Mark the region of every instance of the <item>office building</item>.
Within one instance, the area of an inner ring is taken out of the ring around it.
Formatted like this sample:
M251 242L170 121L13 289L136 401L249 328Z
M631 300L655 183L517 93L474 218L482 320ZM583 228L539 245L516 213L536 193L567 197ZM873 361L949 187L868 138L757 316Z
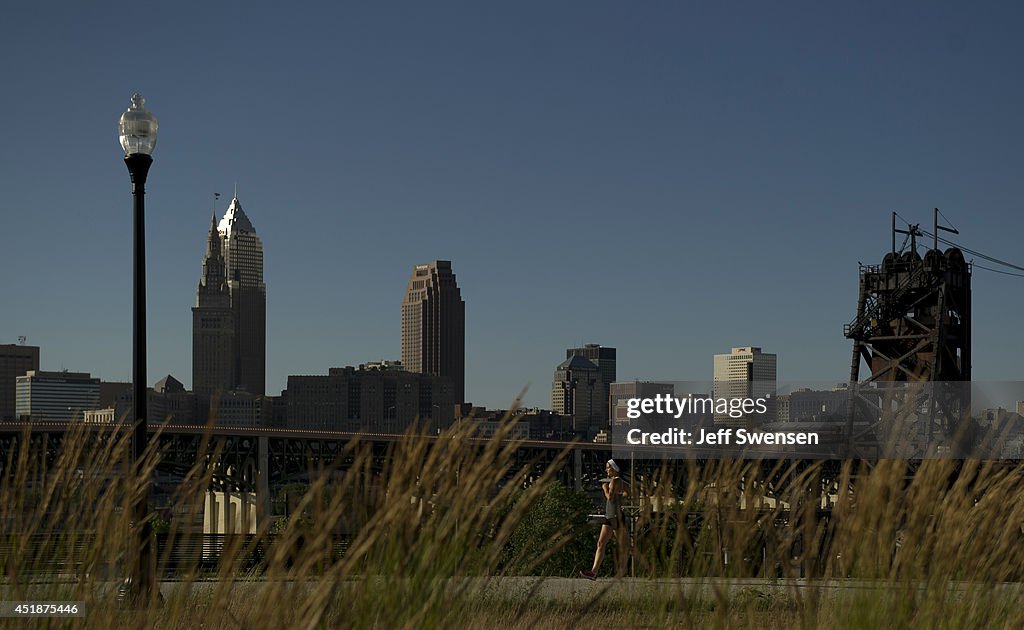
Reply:
M114 382L101 380L100 387L100 395L97 408L102 409L115 406L125 399L126 392L130 396L134 385L130 382Z
M658 396L674 396L675 388L673 383L642 381L634 380L612 383L609 388L609 416L612 427L619 425L630 425L630 420L627 415L628 409L628 400L633 399L654 399ZM645 417L653 417L653 414L645 414Z
M203 420L212 397L223 391L241 390L260 397L265 393L266 357L266 289L263 278L263 244L236 196L219 223L214 218L208 234L206 251L193 314L193 387Z
M574 439L574 434L572 427L572 417L549 410L543 409L532 408L519 410L522 415L523 421L529 424L530 439L541 439L565 441Z
M10 421L16 418L16 379L30 371L38 371L40 347L36 346L30 346L22 344L0 344L0 421Z
M611 386L617 379L616 362L616 348L608 347L597 344L587 344L577 348L570 348L566 350L566 360L576 357L584 357L598 367L598 374L601 381L606 395L611 392ZM605 400L596 423L602 427L607 427L611 418L611 404L609 400Z
M152 398L150 404L154 406L154 411L149 417L158 422L166 422L170 424L189 425L195 423L196 409L197 404L195 394L185 389L184 385L170 374L156 382L151 391Z
M245 427L249 428L262 427L270 421L272 410L272 403L270 399L264 396L259 396L243 390L229 390L216 393L211 400L209 415L213 420L214 425L218 427Z
M566 359L570 359L574 356L581 356L589 360L596 365L606 388L610 391L610 385L617 381L616 354L616 348L602 346L598 344L585 344L584 346L576 348L571 348L566 350Z
M203 261L203 272L197 291L196 305L193 309L193 391L205 406L216 392L232 389L236 382L236 349L235 345L236 333L235 319L228 287L223 254L223 245L214 217L208 234L207 249Z
M450 261L438 260L427 264L416 265L409 280L402 305L401 344L401 362L407 371L450 378L454 387L454 403L465 403L465 307Z
M830 390L813 390L806 388L799 389L790 393L788 397L787 414L786 420L793 422L815 422L836 421L845 418L849 402L849 388L843 384Z
M235 320L235 333L236 379L233 389L243 389L254 395L263 396L265 392L266 352L266 289L263 277L263 245L252 224L235 196L218 227L222 244L225 273Z
M776 421L782 423L789 422L791 418L790 409L790 394L780 394L775 397L776 411Z
M404 370L399 362L384 362L376 364L365 364L358 367L331 368L327 375L289 376L287 390L283 394L287 407L285 427L295 429L401 434L418 421L421 433L435 434L451 425L455 408L454 385L450 377L416 373Z
M775 405L777 356L773 354L763 353L760 347L734 347L729 354L714 354L714 367L713 390L715 399L751 399L766 398L767 413L743 415L738 417L716 410L713 421L719 425L750 428L775 421L777 417Z
M184 388L183 384L170 374L161 379L152 388L147 388L147 421L154 426L165 423L181 425L188 425L196 423L196 396ZM102 382L98 410L103 411L112 410L114 422L132 422L131 415L133 411L134 390L131 384ZM89 416L97 423L107 417L105 414L93 414Z
M567 359L556 367L552 387L552 408L555 413L571 416L573 432L578 436L590 440L608 426L608 394L599 367L590 360L582 356L575 355Z
M100 393L100 379L91 377L89 373L59 372L46 372L33 370L16 379L16 417L20 420L68 422L83 419L83 411L97 409Z

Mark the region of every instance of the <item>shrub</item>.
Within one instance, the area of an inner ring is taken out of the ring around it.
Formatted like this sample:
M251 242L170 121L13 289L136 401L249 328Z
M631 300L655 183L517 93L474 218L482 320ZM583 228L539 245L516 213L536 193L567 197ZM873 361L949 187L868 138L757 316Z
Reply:
M550 486L524 514L510 537L506 559L515 559L509 566L509 572L536 575L572 576L582 569L589 569L593 561L599 527L588 523L588 514L592 508L590 500L586 494L571 490L556 482Z

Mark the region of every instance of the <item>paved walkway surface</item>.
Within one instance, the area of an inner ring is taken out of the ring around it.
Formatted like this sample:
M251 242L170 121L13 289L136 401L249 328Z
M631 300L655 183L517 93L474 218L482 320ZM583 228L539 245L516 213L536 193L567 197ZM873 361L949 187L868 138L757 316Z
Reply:
M480 594L514 600L533 599L554 602L585 602L600 598L607 600L632 600L647 598L693 598L703 600L729 599L739 596L774 598L845 597L882 590L915 588L913 584L899 583L877 580L849 580L685 578L668 579L623 578L605 577L593 581L581 578L498 577L494 578L450 578L447 587L454 591L462 589L466 594ZM1015 583L983 584L952 582L945 587L949 595L956 597L974 589L1001 592L1009 596L1024 597L1024 584ZM161 593L167 598L180 589L187 589L196 594L209 593L224 586L215 579L191 582L161 581ZM266 587L266 582L261 579L234 582L229 589L242 597ZM52 591L56 583L31 585L28 590ZM101 591L117 589L118 582L102 582ZM293 587L309 588L314 584L294 582ZM0 598L12 588L0 585ZM917 588L924 590L929 587L922 582Z

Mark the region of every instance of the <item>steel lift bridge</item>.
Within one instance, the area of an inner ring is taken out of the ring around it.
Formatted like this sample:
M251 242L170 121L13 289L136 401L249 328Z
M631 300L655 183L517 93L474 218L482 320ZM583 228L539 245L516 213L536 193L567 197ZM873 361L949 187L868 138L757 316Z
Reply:
M940 242L953 244L938 235L940 231L958 233L955 229L939 225L940 210L934 209L934 231L930 234L914 224L898 230L895 211L892 216L892 248L879 265L860 265L857 316L843 328L845 336L853 341L850 381L851 396L846 417L849 457L871 461L881 458L920 459L926 457L962 457L969 441L971 357L971 268L960 247L939 248ZM931 236L932 247L919 256L917 238ZM897 249L896 234L906 235L902 245ZM866 366L866 376L862 375L861 366Z

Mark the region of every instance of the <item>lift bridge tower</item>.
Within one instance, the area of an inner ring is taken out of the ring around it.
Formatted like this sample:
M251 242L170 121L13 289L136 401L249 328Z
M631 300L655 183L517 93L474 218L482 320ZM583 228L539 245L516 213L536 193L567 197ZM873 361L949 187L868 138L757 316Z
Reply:
M918 252L918 238L925 235L916 224L897 230L895 212L892 224L892 248L880 265L860 265L857 316L843 328L845 336L853 341L849 403L846 432L851 457L918 459L925 457L959 457L970 437L962 435L970 424L971 330L971 267L958 247L940 250L938 231L959 232L939 225L937 208L931 245L922 258ZM903 246L897 251L896 234L906 234ZM866 375L862 375L861 366L866 365Z

